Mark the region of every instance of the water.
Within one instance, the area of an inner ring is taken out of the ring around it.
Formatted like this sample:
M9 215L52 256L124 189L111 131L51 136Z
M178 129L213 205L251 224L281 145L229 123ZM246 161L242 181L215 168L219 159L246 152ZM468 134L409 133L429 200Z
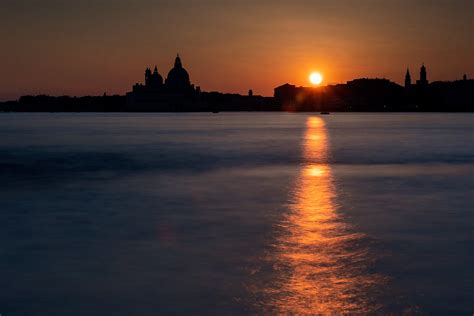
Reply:
M474 114L332 114L328 116L280 113L162 114L4 114L0 115L0 314L5 315L139 315L164 314L407 314L471 315L474 311Z

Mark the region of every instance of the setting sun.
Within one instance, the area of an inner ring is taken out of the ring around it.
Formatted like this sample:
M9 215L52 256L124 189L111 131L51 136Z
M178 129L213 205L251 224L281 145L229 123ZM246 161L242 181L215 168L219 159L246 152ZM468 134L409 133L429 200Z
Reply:
M314 85L318 85L322 82L323 78L321 74L322 73L316 72L312 72L309 77L310 82Z

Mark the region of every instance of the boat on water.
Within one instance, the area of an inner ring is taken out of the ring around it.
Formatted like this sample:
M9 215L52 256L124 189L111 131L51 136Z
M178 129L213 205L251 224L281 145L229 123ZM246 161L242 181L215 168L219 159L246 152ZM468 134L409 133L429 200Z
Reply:
M319 113L322 115L329 115L330 113L331 112L324 111Z

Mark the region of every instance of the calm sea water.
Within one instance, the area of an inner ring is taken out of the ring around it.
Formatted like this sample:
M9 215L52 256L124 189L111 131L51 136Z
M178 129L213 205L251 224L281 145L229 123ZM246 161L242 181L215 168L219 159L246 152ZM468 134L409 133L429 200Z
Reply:
M5 114L0 114L0 315L146 315L177 314L340 314L473 315L474 305L474 114L332 114L328 116L280 113L163 114Z

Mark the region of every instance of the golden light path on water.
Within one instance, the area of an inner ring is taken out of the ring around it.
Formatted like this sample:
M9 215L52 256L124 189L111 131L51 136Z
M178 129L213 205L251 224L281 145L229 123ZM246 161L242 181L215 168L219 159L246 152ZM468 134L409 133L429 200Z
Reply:
M324 121L319 117L309 117L303 143L303 158L305 162L291 196L288 214L286 214L280 225L281 232L275 243L272 255L274 279L264 286L262 309L271 313L300 315L307 314L330 315L353 314L367 314L379 309L372 292L382 283L382 277L367 273L370 262L365 235L354 232L337 211L336 194L330 167L327 163L328 149L328 139Z

